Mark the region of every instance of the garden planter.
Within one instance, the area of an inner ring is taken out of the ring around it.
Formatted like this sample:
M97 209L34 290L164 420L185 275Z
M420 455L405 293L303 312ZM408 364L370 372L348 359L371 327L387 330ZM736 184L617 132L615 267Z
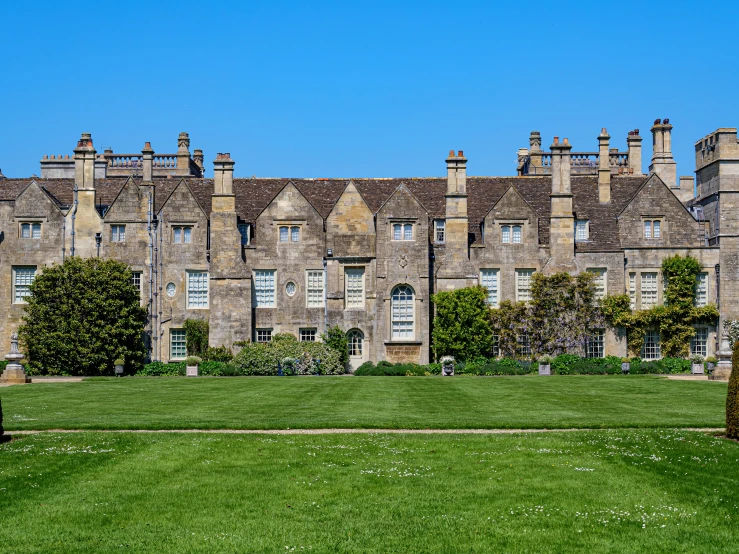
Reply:
M186 366L186 376L189 377L197 377L198 375L198 366L196 365L190 365Z
M442 366L442 376L453 376L454 374L454 365L452 364L445 364L443 365Z
M704 370L703 363L691 363L691 374L698 375L702 375L704 374Z
M551 375L550 364L539 364L538 367L538 374L541 375Z
M715 368L715 364L711 362L706 362L706 371L708 372L709 376Z
M622 374L629 374L630 372L630 362L622 362L621 364Z
M123 376L124 372L124 366L122 365L115 365L114 371L116 376L118 377Z

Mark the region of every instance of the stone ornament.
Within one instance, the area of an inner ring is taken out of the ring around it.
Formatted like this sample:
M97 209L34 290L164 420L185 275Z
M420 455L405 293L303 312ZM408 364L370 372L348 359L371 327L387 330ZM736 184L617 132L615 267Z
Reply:
M295 283L291 281L287 283L285 288L286 292L286 293L289 297L293 297L295 295L297 288Z
M166 292L167 296L171 298L175 295L176 291L176 287L174 283L171 282L167 284L166 288Z
M20 362L25 356L18 350L18 334L14 331L11 336L11 348L9 353L5 355L5 359L9 362L0 378L0 383L5 384L23 384L31 382L31 378L27 376Z

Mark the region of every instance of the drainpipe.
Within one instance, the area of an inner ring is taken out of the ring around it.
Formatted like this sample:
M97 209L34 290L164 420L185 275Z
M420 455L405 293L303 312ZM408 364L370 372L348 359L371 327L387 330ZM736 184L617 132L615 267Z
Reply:
M154 339L153 316L153 269L153 252L154 248L152 230L152 191L149 189L148 198L147 225L147 230L149 238L149 300L148 304L149 310L149 324L150 332L149 357L152 361L156 361L152 342Z
M64 263L65 259L66 249L66 217L63 218L62 235L62 262Z
M75 184L73 191L74 191L74 197L72 213L71 220L71 242L70 255L73 257L75 254L75 225L76 215L78 207L78 186Z
M157 296L158 318L159 331L158 352L158 359L161 359L162 355L161 351L163 334L164 334L162 318L163 314L162 308L163 304L163 289L162 285L163 279L163 223L161 220L161 213L157 230L159 241L159 248L157 253L157 257L159 262L159 269L157 273Z
M325 256L323 259L324 285L324 289L323 293L324 299L324 333L328 333L328 321L327 298L327 259Z

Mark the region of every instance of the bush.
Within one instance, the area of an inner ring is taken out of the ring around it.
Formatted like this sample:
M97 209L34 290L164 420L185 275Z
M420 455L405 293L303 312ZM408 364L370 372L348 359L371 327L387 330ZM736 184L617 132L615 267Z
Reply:
M376 366L371 366L366 363L361 366L355 371L354 375L359 376L422 376L431 374L426 366L415 364L405 364L399 363L395 364L391 364L387 362L381 362Z
M233 364L217 361L204 361L199 366L199 376L213 376L217 377L224 376L235 376L239 375L238 367Z
M172 376L185 375L186 367L185 362L173 362L169 363L159 362L152 362L147 364L139 371L135 374L142 376Z
M282 367L283 359L288 358L295 361L291 365L295 374L302 375L319 373L324 374L342 374L346 371L338 351L322 342L299 342L296 337L290 334L276 334L270 343L247 343L243 348L233 359L233 363L240 375L278 375L278 361Z
M114 366L123 366L125 365L125 361L123 359L119 358L113 362L114 364Z
M739 440L739 342L733 343L732 365L732 369L729 382L726 406L726 427L727 437L731 439Z
M185 365L188 366L196 366L202 363L202 358L192 355L194 356L188 356L185 361Z
M186 342L186 349L188 356L195 356L204 357L208 349L209 337L209 324L207 321L198 319L186 319L183 326L185 332Z
M30 288L31 294L26 300L24 322L19 329L19 336L27 352L32 374L77 375L113 375L115 358L125 358L127 372L134 373L142 366L146 352L142 338L147 320L147 310L142 307L138 289L132 283L132 274L126 265L117 261L83 257L66 257L64 264L47 267L37 275Z
M337 352L339 356L339 362L343 368L346 368L349 360L348 345L348 340L346 334L339 326L334 326L329 328L327 332L321 335L322 341L328 346Z
M208 347L203 357L204 361L225 362L230 362L233 358L233 354L230 348L223 346L218 347Z
M434 353L438 356L452 356L461 361L470 360L477 357L488 355L492 352L493 344L493 335L490 319L490 311L487 302L488 293L486 287L476 286L452 291L439 292L431 297L436 313L433 322L432 340Z

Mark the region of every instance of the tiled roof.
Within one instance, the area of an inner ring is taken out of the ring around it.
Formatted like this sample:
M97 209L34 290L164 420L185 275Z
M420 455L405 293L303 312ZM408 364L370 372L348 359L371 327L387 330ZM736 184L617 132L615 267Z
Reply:
M252 222L288 182L292 182L325 219L351 179L355 184L372 211L376 213L402 182L423 206L432 218L444 218L446 185L446 178L342 179L235 178L234 186L238 216L245 221ZM644 181L645 177L612 176L611 203L601 204L598 200L597 176L572 176L573 205L576 218L591 220L590 241L576 243L576 251L595 251L616 250L620 248L617 217ZM470 231L479 243L480 223L509 187L513 185L532 207L538 218L540 244L548 244L550 207L551 176L530 177L467 177ZM69 206L73 200L73 181L64 179L11 179L0 180L0 201L12 201L33 180L41 186L59 206ZM204 211L209 214L211 209L211 197L214 185L212 179L186 178L186 182ZM110 205L126 182L126 177L96 181L98 205ZM155 209L159 212L181 178L154 179L157 189Z

